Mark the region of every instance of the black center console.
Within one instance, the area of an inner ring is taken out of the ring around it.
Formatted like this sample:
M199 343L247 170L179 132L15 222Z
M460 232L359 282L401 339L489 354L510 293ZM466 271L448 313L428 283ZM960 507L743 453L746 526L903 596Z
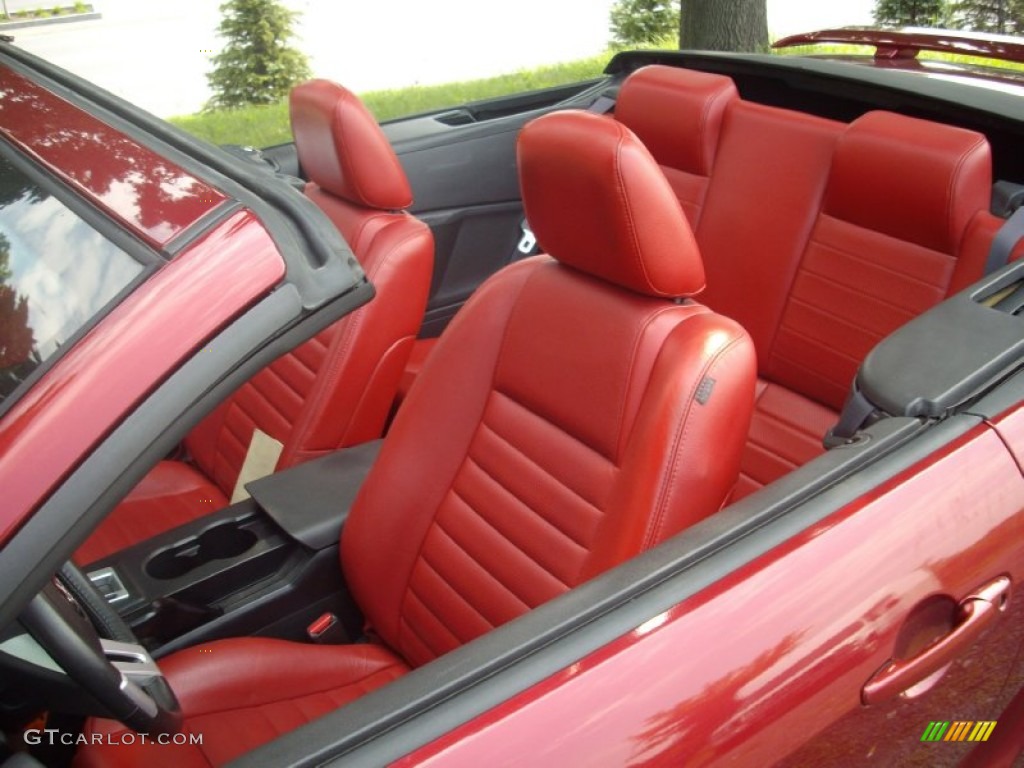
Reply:
M326 611L336 614L352 639L361 631L361 616L345 589L338 558L339 533L359 489L381 446L379 440L325 456L247 484L250 498L193 521L85 567L91 580L156 656L219 637L263 635L301 639L309 622Z

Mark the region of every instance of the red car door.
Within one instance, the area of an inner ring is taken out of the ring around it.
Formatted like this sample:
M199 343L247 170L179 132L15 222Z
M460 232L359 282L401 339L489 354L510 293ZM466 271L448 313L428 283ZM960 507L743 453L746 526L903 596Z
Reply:
M950 421L974 421L935 450L919 445L917 457L902 470L778 545L616 640L401 760L400 765L478 765L484 761L520 765L879 765L954 765L1004 732L1015 738L1013 722L999 723L1004 708L1024 683L1020 650L1024 626L1024 516L1024 476L1003 438L1024 430L1024 410L1019 405L991 422L963 415Z

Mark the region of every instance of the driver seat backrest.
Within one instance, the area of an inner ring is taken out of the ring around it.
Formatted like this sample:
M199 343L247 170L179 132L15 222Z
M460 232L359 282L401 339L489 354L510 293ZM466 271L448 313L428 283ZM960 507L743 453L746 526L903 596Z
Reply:
M693 234L662 172L635 135L619 123L586 112L560 112L530 122L519 139L518 159L526 214L546 255L519 262L483 284L445 332L408 397L345 525L341 556L348 583L376 633L415 667L494 628L718 511L735 481L753 402L755 364L751 340L738 324L686 299L703 288L704 272Z
M164 461L152 470L80 548L74 560L88 564L227 505L257 429L283 445L276 467L282 469L334 450L381 437L398 385L423 316L433 269L433 239L429 227L403 210L413 202L410 186L397 157L372 115L350 91L330 81L314 80L295 87L290 100L292 127L301 166L311 180L304 190L340 230L375 289L374 299L261 370L195 427L183 441L192 462Z

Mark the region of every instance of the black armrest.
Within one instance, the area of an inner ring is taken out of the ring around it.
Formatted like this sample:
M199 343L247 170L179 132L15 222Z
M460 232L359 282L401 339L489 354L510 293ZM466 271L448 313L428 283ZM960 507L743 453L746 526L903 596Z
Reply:
M858 388L871 404L891 415L942 418L994 385L1024 362L1024 316L1021 312L1022 301L1014 300L1024 282L1024 259L1013 263L973 285L911 321L878 344L861 365L857 379Z
M317 550L337 544L343 524L366 475L376 459L383 441L377 440L348 448L247 483L246 488L261 509L291 536L308 547Z

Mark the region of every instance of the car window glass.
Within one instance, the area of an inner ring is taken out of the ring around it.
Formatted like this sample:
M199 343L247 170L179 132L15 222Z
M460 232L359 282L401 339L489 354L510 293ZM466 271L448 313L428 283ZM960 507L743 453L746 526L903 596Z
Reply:
M44 187L30 178L7 158L0 154L0 406L34 370L61 351L71 337L88 323L143 270L143 266L96 230Z

